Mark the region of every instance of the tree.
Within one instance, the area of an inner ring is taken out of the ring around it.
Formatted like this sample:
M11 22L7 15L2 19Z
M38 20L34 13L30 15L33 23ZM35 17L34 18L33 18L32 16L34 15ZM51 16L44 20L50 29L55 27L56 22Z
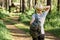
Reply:
M51 0L47 0L47 5L50 5L51 6ZM50 7L50 12L51 10L51 9Z
M24 3L25 7L25 11L26 10L28 9L27 2L28 0L25 0L25 5Z
M29 3L28 5L30 10L30 0L28 0L28 4Z
M1 0L2 2L2 6L4 9L5 4L5 0Z
M51 5L51 0L47 0L47 5Z
M20 0L20 13L22 10L22 0Z
M37 4L37 0L35 0L35 6Z
M33 8L32 7L32 0L29 0L29 9Z
M51 0L47 0L47 5L50 5L51 7ZM51 9L50 7L49 15L50 15ZM48 18L48 22L50 19L51 18Z
M25 3L24 0L22 0L22 13L24 13L25 6L24 3Z
M57 5L57 11L60 11L60 0L58 0Z
M11 12L11 5L13 1L11 0L9 0L9 12Z

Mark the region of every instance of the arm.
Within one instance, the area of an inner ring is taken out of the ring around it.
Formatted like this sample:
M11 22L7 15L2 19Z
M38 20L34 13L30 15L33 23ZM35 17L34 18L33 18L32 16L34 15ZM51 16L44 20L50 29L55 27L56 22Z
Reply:
M49 12L50 8L50 5L49 5L45 7L45 11Z
M35 19L32 19L30 22L30 26L34 21Z
M44 8L45 12L44 10L43 15L45 18L48 13L50 9L50 6L45 6Z
M35 18L35 13L34 15L33 13L32 18L30 22L30 25L34 22Z

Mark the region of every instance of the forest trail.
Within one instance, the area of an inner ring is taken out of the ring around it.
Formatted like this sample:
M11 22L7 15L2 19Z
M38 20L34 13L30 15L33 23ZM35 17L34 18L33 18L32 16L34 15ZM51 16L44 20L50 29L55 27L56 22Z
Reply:
M26 34L25 31L22 30L18 28L14 25L9 23L10 24L6 24L6 27L10 30L13 40L32 40L32 37L31 36ZM47 32L45 34L45 40L60 40L60 38L56 37L53 35ZM15 20L16 18L13 19L12 17L13 20L10 22L15 22L20 23ZM6 23L6 22L5 21L5 23Z
M31 36L27 35L26 34L25 32L17 28L13 25L6 25L6 27L10 30L11 34L12 35L14 40L32 40ZM56 37L55 37L51 34L46 32L45 39L45 40L60 40L60 39L59 39Z

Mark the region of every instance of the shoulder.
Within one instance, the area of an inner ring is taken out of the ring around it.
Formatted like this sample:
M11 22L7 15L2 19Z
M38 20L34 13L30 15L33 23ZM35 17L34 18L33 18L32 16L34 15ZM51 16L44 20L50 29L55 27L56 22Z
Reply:
M42 13L45 15L48 14L48 11L46 11Z
M31 15L33 16L37 15L35 14Z

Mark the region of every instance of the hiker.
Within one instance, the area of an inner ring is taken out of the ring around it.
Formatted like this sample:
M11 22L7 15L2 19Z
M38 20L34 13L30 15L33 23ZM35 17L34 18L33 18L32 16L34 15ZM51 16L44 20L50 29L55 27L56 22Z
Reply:
M44 22L46 18L46 16L48 13L50 9L50 5L43 7L42 5L40 6L35 6L35 10L36 10L35 14L32 15L32 19L30 23L30 33L31 35L33 40L44 40L45 34L44 28L43 25L44 27ZM43 12L43 10L44 10L44 11Z

